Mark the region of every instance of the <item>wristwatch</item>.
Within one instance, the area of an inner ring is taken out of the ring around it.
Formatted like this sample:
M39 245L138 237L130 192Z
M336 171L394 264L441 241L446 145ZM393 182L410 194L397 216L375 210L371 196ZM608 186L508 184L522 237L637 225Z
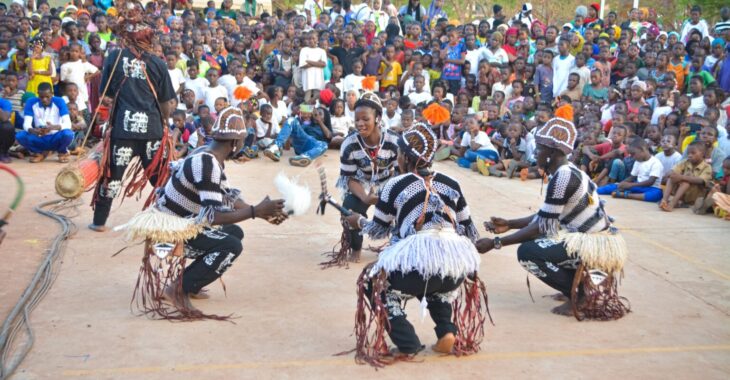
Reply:
M500 237L496 237L493 239L494 249L498 250L502 248L502 242Z

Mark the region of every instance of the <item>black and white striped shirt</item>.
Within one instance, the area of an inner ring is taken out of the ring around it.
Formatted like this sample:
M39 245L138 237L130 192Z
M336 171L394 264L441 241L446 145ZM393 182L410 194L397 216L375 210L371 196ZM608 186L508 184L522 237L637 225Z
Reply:
M336 186L346 192L349 191L348 183L351 178L361 182L367 191L374 187L378 188L388 180L394 174L398 151L398 134L389 130L381 130L381 140L378 147L374 149L367 149L363 139L356 130L350 133L343 142L340 151L340 176Z
M610 221L597 194L597 186L585 173L570 163L560 167L549 181L545 200L537 214L536 221L539 225L541 233L551 236L556 236L560 228L572 232L578 232L587 233L603 231L610 226Z
M195 218L203 222L211 222L214 210L223 211L232 209L234 203L240 193L237 189L229 189L222 166L212 153L202 150L198 150L187 157L173 168L170 178L164 187L159 190L159 197L156 205L161 211L185 218Z
M363 230L363 234L367 234L376 239L381 239L392 235L392 243L416 233L416 224L423 213L426 200L427 189L425 179L410 172L393 178L387 182L383 188L376 206L373 220L367 224ZM478 232L471 218L468 206L457 181L446 175L436 172L431 178L430 182L432 191L429 198L422 230L445 228L455 228L459 235L466 236L473 241L478 240Z

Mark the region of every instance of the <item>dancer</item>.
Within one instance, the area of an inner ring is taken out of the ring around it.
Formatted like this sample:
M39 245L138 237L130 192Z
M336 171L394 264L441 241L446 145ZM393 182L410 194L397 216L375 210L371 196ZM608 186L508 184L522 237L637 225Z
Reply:
M434 172L431 167L438 139L429 126L418 124L413 128L403 133L399 140L399 166L405 173L389 180L385 185L378 200L372 222L356 212L346 218L348 224L375 239L390 238L390 245L381 252L377 261L366 268L361 275L356 328L357 343L356 360L378 366L389 363L385 359L392 354L396 357L410 357L424 348L404 312L402 302L415 296L421 301L422 317L428 311L436 325L435 330L438 341L432 348L439 353L469 354L477 351L483 332L486 306L479 303L479 291L485 296L485 288L477 276L481 259L473 244L479 235L471 219L469 209L457 181L446 175ZM458 288L465 282L465 304L472 312L459 314L452 320L452 305L459 295ZM384 338L383 330L387 330L398 352L389 353ZM366 308L373 313L369 319L365 316ZM375 322L375 331L367 331ZM466 315L477 320L464 320Z
M514 228L520 230L508 236L480 239L476 245L479 252L483 253L509 245L521 243L517 253L520 264L527 270L549 286L561 292L569 300L552 310L556 314L603 320L620 318L630 310L617 295L617 278L621 275L627 252L625 242L605 212L597 193L597 187L584 172L573 165L567 158L574 148L577 132L573 124L572 107L567 105L556 110L556 116L538 130L535 137L538 150L536 154L538 166L550 175L545 201L537 213L520 219L508 220L496 217L485 223L487 229L500 235Z
M260 218L277 225L287 218L283 200L271 200L267 197L256 206L249 205L240 198L240 191L228 186L224 170L224 161L233 157L241 148L246 135L243 116L240 110L230 107L223 110L213 127L212 144L198 148L181 161L174 164L172 175L164 187L158 190L158 197L154 206L138 214L125 226L131 239L145 238L148 242L135 296L143 312L162 318L190 320L217 316L205 315L195 309L190 303L189 297L203 296L201 290L221 276L242 251L243 230L235 224L244 220ZM167 269L167 277L159 278L154 266L148 264L160 250L165 248L165 243L174 254L184 250L184 256L194 261L184 269L184 259ZM156 296L161 295L172 304L172 308L165 307ZM149 295L149 284L155 290Z
M382 105L378 96L371 92L365 92L355 104L355 122L356 130L349 134L342 143L340 154L340 176L336 186L343 190L345 194L343 205L346 209L354 211L365 216L369 208L378 201L378 192L380 188L395 172L394 168L398 152L398 134L384 128L382 121ZM349 259L354 262L359 262L363 239L358 229L348 231L351 251ZM347 253L341 251L339 256ZM347 258L339 257L340 261ZM337 257L332 260L337 261Z
M104 157L102 161L102 177L98 182L94 198L94 219L89 228L98 232L106 231L105 225L111 210L112 200L123 191L125 196L132 196L140 192L148 180L155 188L165 184L170 157L168 143L167 122L173 110L175 94L165 62L152 52L153 29L146 25L143 20L144 11L140 3L128 1L121 8L124 12L124 18L119 27L119 34L124 43L124 48L110 53L104 66L102 84L108 84L106 95L114 98L114 104L110 119L110 130L106 131L104 139ZM127 168L134 157L140 158L129 175L133 180L122 190L122 181ZM145 207L152 201L149 197Z

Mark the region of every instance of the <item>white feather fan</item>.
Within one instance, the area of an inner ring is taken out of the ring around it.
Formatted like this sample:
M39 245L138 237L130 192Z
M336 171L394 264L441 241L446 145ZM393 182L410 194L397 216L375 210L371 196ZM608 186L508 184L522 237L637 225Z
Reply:
M311 192L307 185L298 184L298 177L292 178L287 177L283 172L280 172L275 179L274 183L279 192L281 193L285 202L284 210L291 215L299 216L306 214L311 204Z

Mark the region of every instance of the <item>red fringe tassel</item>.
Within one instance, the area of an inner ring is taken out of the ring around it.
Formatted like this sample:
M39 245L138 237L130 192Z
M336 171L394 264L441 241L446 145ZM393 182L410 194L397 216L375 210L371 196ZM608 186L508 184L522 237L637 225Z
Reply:
M453 303L453 321L458 331L453 351L456 356L464 356L476 353L480 350L480 345L484 337L484 324L488 316L490 324L494 325L491 315L488 308L488 297L486 287L476 273L472 276L468 276L463 282L461 291L458 298Z
M386 331L390 329L386 308L381 296L387 288L387 277L385 272L381 272L378 276L372 279L371 297L367 297L366 290L370 279L368 274L374 264L370 264L363 269L357 281L357 304L354 333L356 337L355 360L357 364L369 364L376 368L381 368L394 362L394 358L389 351L386 339ZM341 354L353 352L349 351Z
M576 273L571 291L571 300L573 308L573 313L576 319L580 321L587 319L606 321L611 320L616 320L621 318L631 311L629 301L624 297L618 296L618 281L615 276L609 274L601 283L597 285L592 282L588 269L582 263ZM578 300L578 290L581 285L583 289L583 299Z
M342 217L341 222L343 228L341 237L339 242L331 250L322 254L330 259L320 263L321 269L327 269L333 267L342 267L349 269L348 257L351 255L352 251L350 239L350 230L349 226L344 218Z
M199 310L192 308L174 306L164 301L163 294L166 287L176 283L174 291L175 305L186 305L185 296L182 289L182 281L178 281L181 277L185 268L185 256L168 255L165 259L158 259L151 244L148 240L145 244L145 251L130 306L139 312L153 319L163 319L173 321L193 321L205 319L220 320L230 320L231 315L223 316L205 314Z

